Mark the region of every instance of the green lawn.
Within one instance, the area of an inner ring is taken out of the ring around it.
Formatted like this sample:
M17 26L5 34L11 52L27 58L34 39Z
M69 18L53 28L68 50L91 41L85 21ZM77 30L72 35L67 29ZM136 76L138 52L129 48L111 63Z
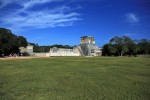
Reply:
M37 58L26 60L16 60L4 61L0 60L0 99L3 100L150 100L150 58L130 57L51 57L49 58Z

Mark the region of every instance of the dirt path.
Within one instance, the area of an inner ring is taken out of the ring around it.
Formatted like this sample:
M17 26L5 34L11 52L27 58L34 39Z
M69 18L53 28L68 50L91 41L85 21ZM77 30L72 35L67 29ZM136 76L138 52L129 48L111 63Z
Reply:
M48 57L3 57L5 58L0 58L0 60L18 60L27 59L40 58L50 58Z

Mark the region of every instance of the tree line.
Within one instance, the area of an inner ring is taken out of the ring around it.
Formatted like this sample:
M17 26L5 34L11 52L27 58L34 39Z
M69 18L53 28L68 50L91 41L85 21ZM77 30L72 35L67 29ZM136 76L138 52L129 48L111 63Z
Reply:
M74 47L72 46L66 45L56 44L48 46L40 46L36 43L30 43L33 47L33 52L49 52L50 48L57 47L57 48L61 48L72 49Z
M150 54L150 40L145 39L135 40L134 40L127 36L124 36L120 37L116 36L114 37L111 39L110 39L109 43L108 43L103 46L102 55L105 56L128 56L126 55L130 56L137 55L137 54L146 55Z

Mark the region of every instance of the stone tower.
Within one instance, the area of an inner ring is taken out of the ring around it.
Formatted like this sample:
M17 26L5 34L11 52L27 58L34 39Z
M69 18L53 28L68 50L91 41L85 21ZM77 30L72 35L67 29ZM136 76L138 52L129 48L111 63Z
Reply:
M80 44L89 43L95 44L95 41L94 37L90 36L83 36L82 38L81 36L81 40Z
M80 46L84 56L100 56L101 54L101 50L102 49L98 48L98 46L96 46L94 37L90 36L83 36L82 38L81 36Z

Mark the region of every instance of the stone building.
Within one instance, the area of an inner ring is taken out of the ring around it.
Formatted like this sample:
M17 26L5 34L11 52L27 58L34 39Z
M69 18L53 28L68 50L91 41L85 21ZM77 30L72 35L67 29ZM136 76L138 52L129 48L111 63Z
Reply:
M90 36L85 36L81 37L81 39L80 44L89 43L95 44L95 40L94 37Z
M102 52L101 48L97 48L99 47L95 44L95 40L94 37L90 36L83 36L82 38L81 36L80 45L73 47L73 49L59 48L56 47L50 48L50 51L45 53L36 53L34 52L33 54L33 46L31 45L29 45L25 48L22 47L20 48L21 52L28 52L28 54L36 56L101 56Z
M102 49L97 47L99 46L96 46L94 37L90 36L83 36L82 38L81 36L80 44L81 45L77 46L72 49L57 48L55 47L50 49L50 56L101 56L102 51L100 50Z
M101 48L97 48L99 47L95 44L95 40L94 37L90 36L83 36L82 38L81 36L81 41L80 46L83 53L83 56L101 56L102 51Z
M33 46L29 44L28 43L27 47L20 47L19 49L21 54L24 54L33 55Z

